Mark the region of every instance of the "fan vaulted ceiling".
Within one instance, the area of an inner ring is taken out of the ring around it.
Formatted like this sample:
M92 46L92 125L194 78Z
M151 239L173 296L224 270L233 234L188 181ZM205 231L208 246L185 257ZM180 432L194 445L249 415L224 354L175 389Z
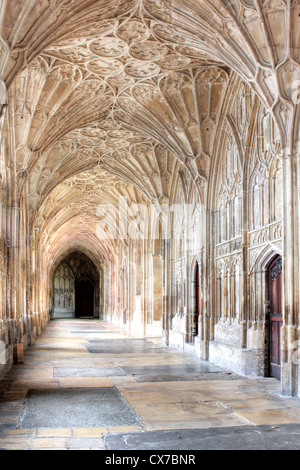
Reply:
M208 183L219 118L225 101L234 97L236 81L246 80L277 119L283 139L286 135L282 121L292 114L292 84L298 74L299 34L296 27L289 43L296 47L287 48L288 25L295 19L300 8L298 2L240 0L3 0L0 50L3 80L8 84L15 130L16 164L19 177L18 188L20 194L28 184L28 207L32 214L32 221L42 228L45 246L58 247L75 237L90 240L95 231L97 207L104 202L117 205L119 196L125 196L132 202L169 200L176 166L184 165L194 179L204 185Z

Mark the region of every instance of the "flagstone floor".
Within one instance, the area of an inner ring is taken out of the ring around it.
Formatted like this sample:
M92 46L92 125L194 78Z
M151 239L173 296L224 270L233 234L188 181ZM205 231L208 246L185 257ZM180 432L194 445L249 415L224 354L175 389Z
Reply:
M280 430L280 426L291 425L300 434L300 400L280 396L279 382L274 379L255 379L237 375L174 349L163 347L159 339L135 337L109 324L95 320L56 320L50 322L35 346L28 348L25 353L24 364L13 367L6 377L0 381L0 450L60 450L111 449L124 448L124 436L130 437L131 449L138 448L151 448L151 436L160 436L157 445L164 449L163 436L168 436L169 443L173 432L180 439L180 431L200 437L202 432L215 432L219 435L258 429L262 426Z

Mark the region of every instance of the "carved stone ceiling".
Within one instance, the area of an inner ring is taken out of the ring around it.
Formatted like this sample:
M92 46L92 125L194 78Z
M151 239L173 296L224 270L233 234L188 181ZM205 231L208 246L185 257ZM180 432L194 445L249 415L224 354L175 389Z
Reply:
M89 218L101 201L116 200L120 185L125 185L132 200L158 200L169 197L175 166L180 161L196 179L207 180L215 135L224 100L228 98L228 88L232 75L237 74L250 84L277 120L285 146L289 145L288 134L293 125L291 116L296 115L292 98L294 81L298 79L299 69L299 1L288 0L23 0L3 0L0 51L2 77L9 86L9 104L15 129L17 168L21 178L29 181L29 207L36 218L48 223L47 233L50 237L65 225L74 229L82 211L81 226L90 227Z

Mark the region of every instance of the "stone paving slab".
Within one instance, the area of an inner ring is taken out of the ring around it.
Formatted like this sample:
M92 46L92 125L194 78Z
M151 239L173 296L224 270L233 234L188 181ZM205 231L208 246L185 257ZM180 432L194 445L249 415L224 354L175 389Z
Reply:
M123 366L121 367L127 374L140 376L145 375L171 375L194 374L221 372L222 369L212 364L206 363L201 363L191 364L187 364L178 364L174 365L168 364L153 366L146 365L144 366L132 366L134 367Z
M87 389L88 388L92 389L97 388L112 388L114 387L111 381L108 377L72 377L70 378L62 378L58 379L59 381L59 386L63 388L73 389L77 389L83 387Z
M65 445L68 450L106 450L104 442L102 438L82 438L78 439L74 438L70 438L66 440Z
M59 368L61 367L54 367L54 377L58 378L79 377L99 377L120 376L124 376L127 374L119 368L116 367L112 368L87 368L65 367Z
M88 344L83 345L86 347L91 347L95 348L104 349L120 350L124 352L128 350L153 350L162 351L166 352L166 348L157 345L153 343L147 342L139 342L141 341L136 342L127 340L119 342L107 341L107 342L95 340L88 340Z
M230 428L202 429L167 431L159 431L131 434L123 434L109 435L105 436L104 440L107 450L122 450L120 451L140 450L171 451L186 450L190 451L197 450L300 450L300 424L295 425L272 426L253 426Z
M103 346L91 345L89 344L85 346L90 354L106 354L115 355L119 354L123 356L130 354L140 355L147 354L151 354L155 353L156 354L165 353L165 349L159 349L155 346L144 346L146 347L138 346L134 347L134 346L123 347Z
M234 374L228 373L216 373L210 372L212 373L204 373L200 374L198 373L194 374L194 373L178 375L157 374L155 375L134 375L136 380L140 383L161 382L184 382L193 381L226 380L239 380L240 377Z
M3 433L9 430L13 431L14 430L16 429L16 426L14 422L0 422L0 440L3 434ZM1 448L1 443L0 446Z
M111 334L111 331L102 329L104 330L98 331L86 331L82 330L74 331L70 332L71 335L90 335L100 335L101 333L101 337L104 334Z
M79 427L90 427L134 425L140 424L140 421L127 404L120 393L114 389L107 388L105 389L61 389L53 391L49 390L29 391L25 404L25 409L20 421L20 428L25 429Z
M128 443L127 435L139 435L132 446L137 449L145 435L145 445L151 445L152 439L157 437L157 450L169 448L168 434L156 434L162 431L170 433L178 451L190 435L202 436L204 445L206 437L200 431L211 431L212 435L221 429L235 440L237 435L231 430L271 425L271 429L280 425L300 424L300 400L280 397L280 383L274 379L251 378L238 375L207 362L200 362L197 357L161 345L161 340L137 337L131 337L122 330L99 321L58 321L49 323L41 338L25 352L24 365L14 366L0 383L0 449L15 450L78 450L105 450L105 440L115 435L123 435ZM103 353L90 354L86 346L104 351ZM148 442L148 432L152 437Z
M107 332L107 333L111 333L111 331L104 327L98 327L98 329L96 330L86 330L88 329L83 330L81 326L80 329L72 331L70 331L70 334L85 334L83 335L90 334L95 334L102 333L100 334ZM64 328L67 329L69 328Z
M114 337L112 338L103 338L102 336L100 339L98 334L97 337L86 338L88 342L92 345L96 345L100 347L106 347L111 346L114 348L141 348L162 349L167 350L167 348L161 345L156 344L146 339L136 338L123 338L119 339Z
M181 365L189 363L190 364L199 364L196 358L192 356L189 357L172 354L163 353L159 355L155 353L151 354L147 354L147 358L145 361L145 356L131 355L121 355L111 356L107 355L103 356L95 356L95 360L102 358L102 359L106 358L112 361L124 370L124 367L142 367L168 365ZM144 373L139 371L139 375L140 374ZM128 374L132 375L129 371Z

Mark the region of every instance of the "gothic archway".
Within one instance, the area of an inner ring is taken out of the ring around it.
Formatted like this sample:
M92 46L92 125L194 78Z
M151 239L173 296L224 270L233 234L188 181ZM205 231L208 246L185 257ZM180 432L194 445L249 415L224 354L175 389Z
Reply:
M98 318L100 309L100 275L98 270L89 257L82 253L78 252L74 252L69 255L62 261L54 272L53 283L53 308L52 317L55 318L93 317Z

